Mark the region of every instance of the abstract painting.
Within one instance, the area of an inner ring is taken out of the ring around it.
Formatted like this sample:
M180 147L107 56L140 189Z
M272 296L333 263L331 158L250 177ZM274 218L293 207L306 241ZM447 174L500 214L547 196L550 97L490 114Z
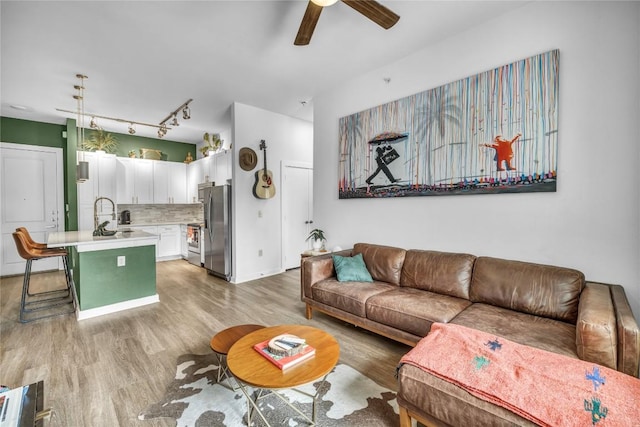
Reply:
M558 83L559 50L547 52L341 118L339 122L339 199L362 198L537 192L555 192L557 183Z

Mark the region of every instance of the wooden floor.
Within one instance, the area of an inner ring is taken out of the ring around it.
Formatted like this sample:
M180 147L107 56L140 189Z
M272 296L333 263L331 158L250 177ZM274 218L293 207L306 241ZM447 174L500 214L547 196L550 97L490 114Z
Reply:
M306 320L304 305L300 300L299 269L237 285L231 284L206 274L205 270L182 260L157 263L157 285L160 302L152 305L78 322L70 315L24 324L18 322L22 276L0 278L0 383L12 387L45 380L45 407L52 407L55 413L48 426L175 426L175 422L167 419L140 421L136 418L140 411L163 396L166 385L174 378L177 357L184 353L204 354L210 352L209 341L213 334L234 324L251 323L270 325L293 323L322 328L335 336L341 347L340 361L362 372L383 386L396 390L395 369L400 357L410 349L406 346L357 328L316 312L313 320ZM32 275L32 283L37 286L54 281L62 285L63 273L42 273Z

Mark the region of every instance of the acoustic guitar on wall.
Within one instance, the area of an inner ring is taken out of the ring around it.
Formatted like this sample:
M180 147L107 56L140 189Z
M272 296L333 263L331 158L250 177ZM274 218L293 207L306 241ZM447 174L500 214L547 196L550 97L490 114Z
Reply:
M258 198L264 199L268 199L274 197L276 193L275 185L273 179L272 172L269 170L267 168L266 145L265 140L261 140L260 148L264 153L264 167L256 172L256 181L253 190L254 196Z

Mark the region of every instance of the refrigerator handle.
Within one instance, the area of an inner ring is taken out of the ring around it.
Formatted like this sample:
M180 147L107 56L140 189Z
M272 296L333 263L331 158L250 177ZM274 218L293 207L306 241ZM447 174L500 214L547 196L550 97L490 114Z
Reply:
M212 225L208 228L209 232L210 242L213 237L213 193L212 189L209 193L209 199L208 203L209 209L208 216L209 224Z

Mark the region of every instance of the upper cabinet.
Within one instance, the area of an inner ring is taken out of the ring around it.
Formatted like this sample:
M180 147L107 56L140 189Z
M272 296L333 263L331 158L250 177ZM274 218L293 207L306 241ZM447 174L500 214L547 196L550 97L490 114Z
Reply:
M119 157L117 160L117 202L120 204L150 204L154 203L153 192L154 191L153 160L126 158Z
M182 204L187 203L187 165L183 163L156 161L153 165L153 193L154 203L159 204Z
M187 169L187 174L188 178L187 185L187 203L198 203L198 184L206 182L214 182L218 185L226 184L232 177L232 173L231 150L225 150L218 153L199 159L188 164Z

